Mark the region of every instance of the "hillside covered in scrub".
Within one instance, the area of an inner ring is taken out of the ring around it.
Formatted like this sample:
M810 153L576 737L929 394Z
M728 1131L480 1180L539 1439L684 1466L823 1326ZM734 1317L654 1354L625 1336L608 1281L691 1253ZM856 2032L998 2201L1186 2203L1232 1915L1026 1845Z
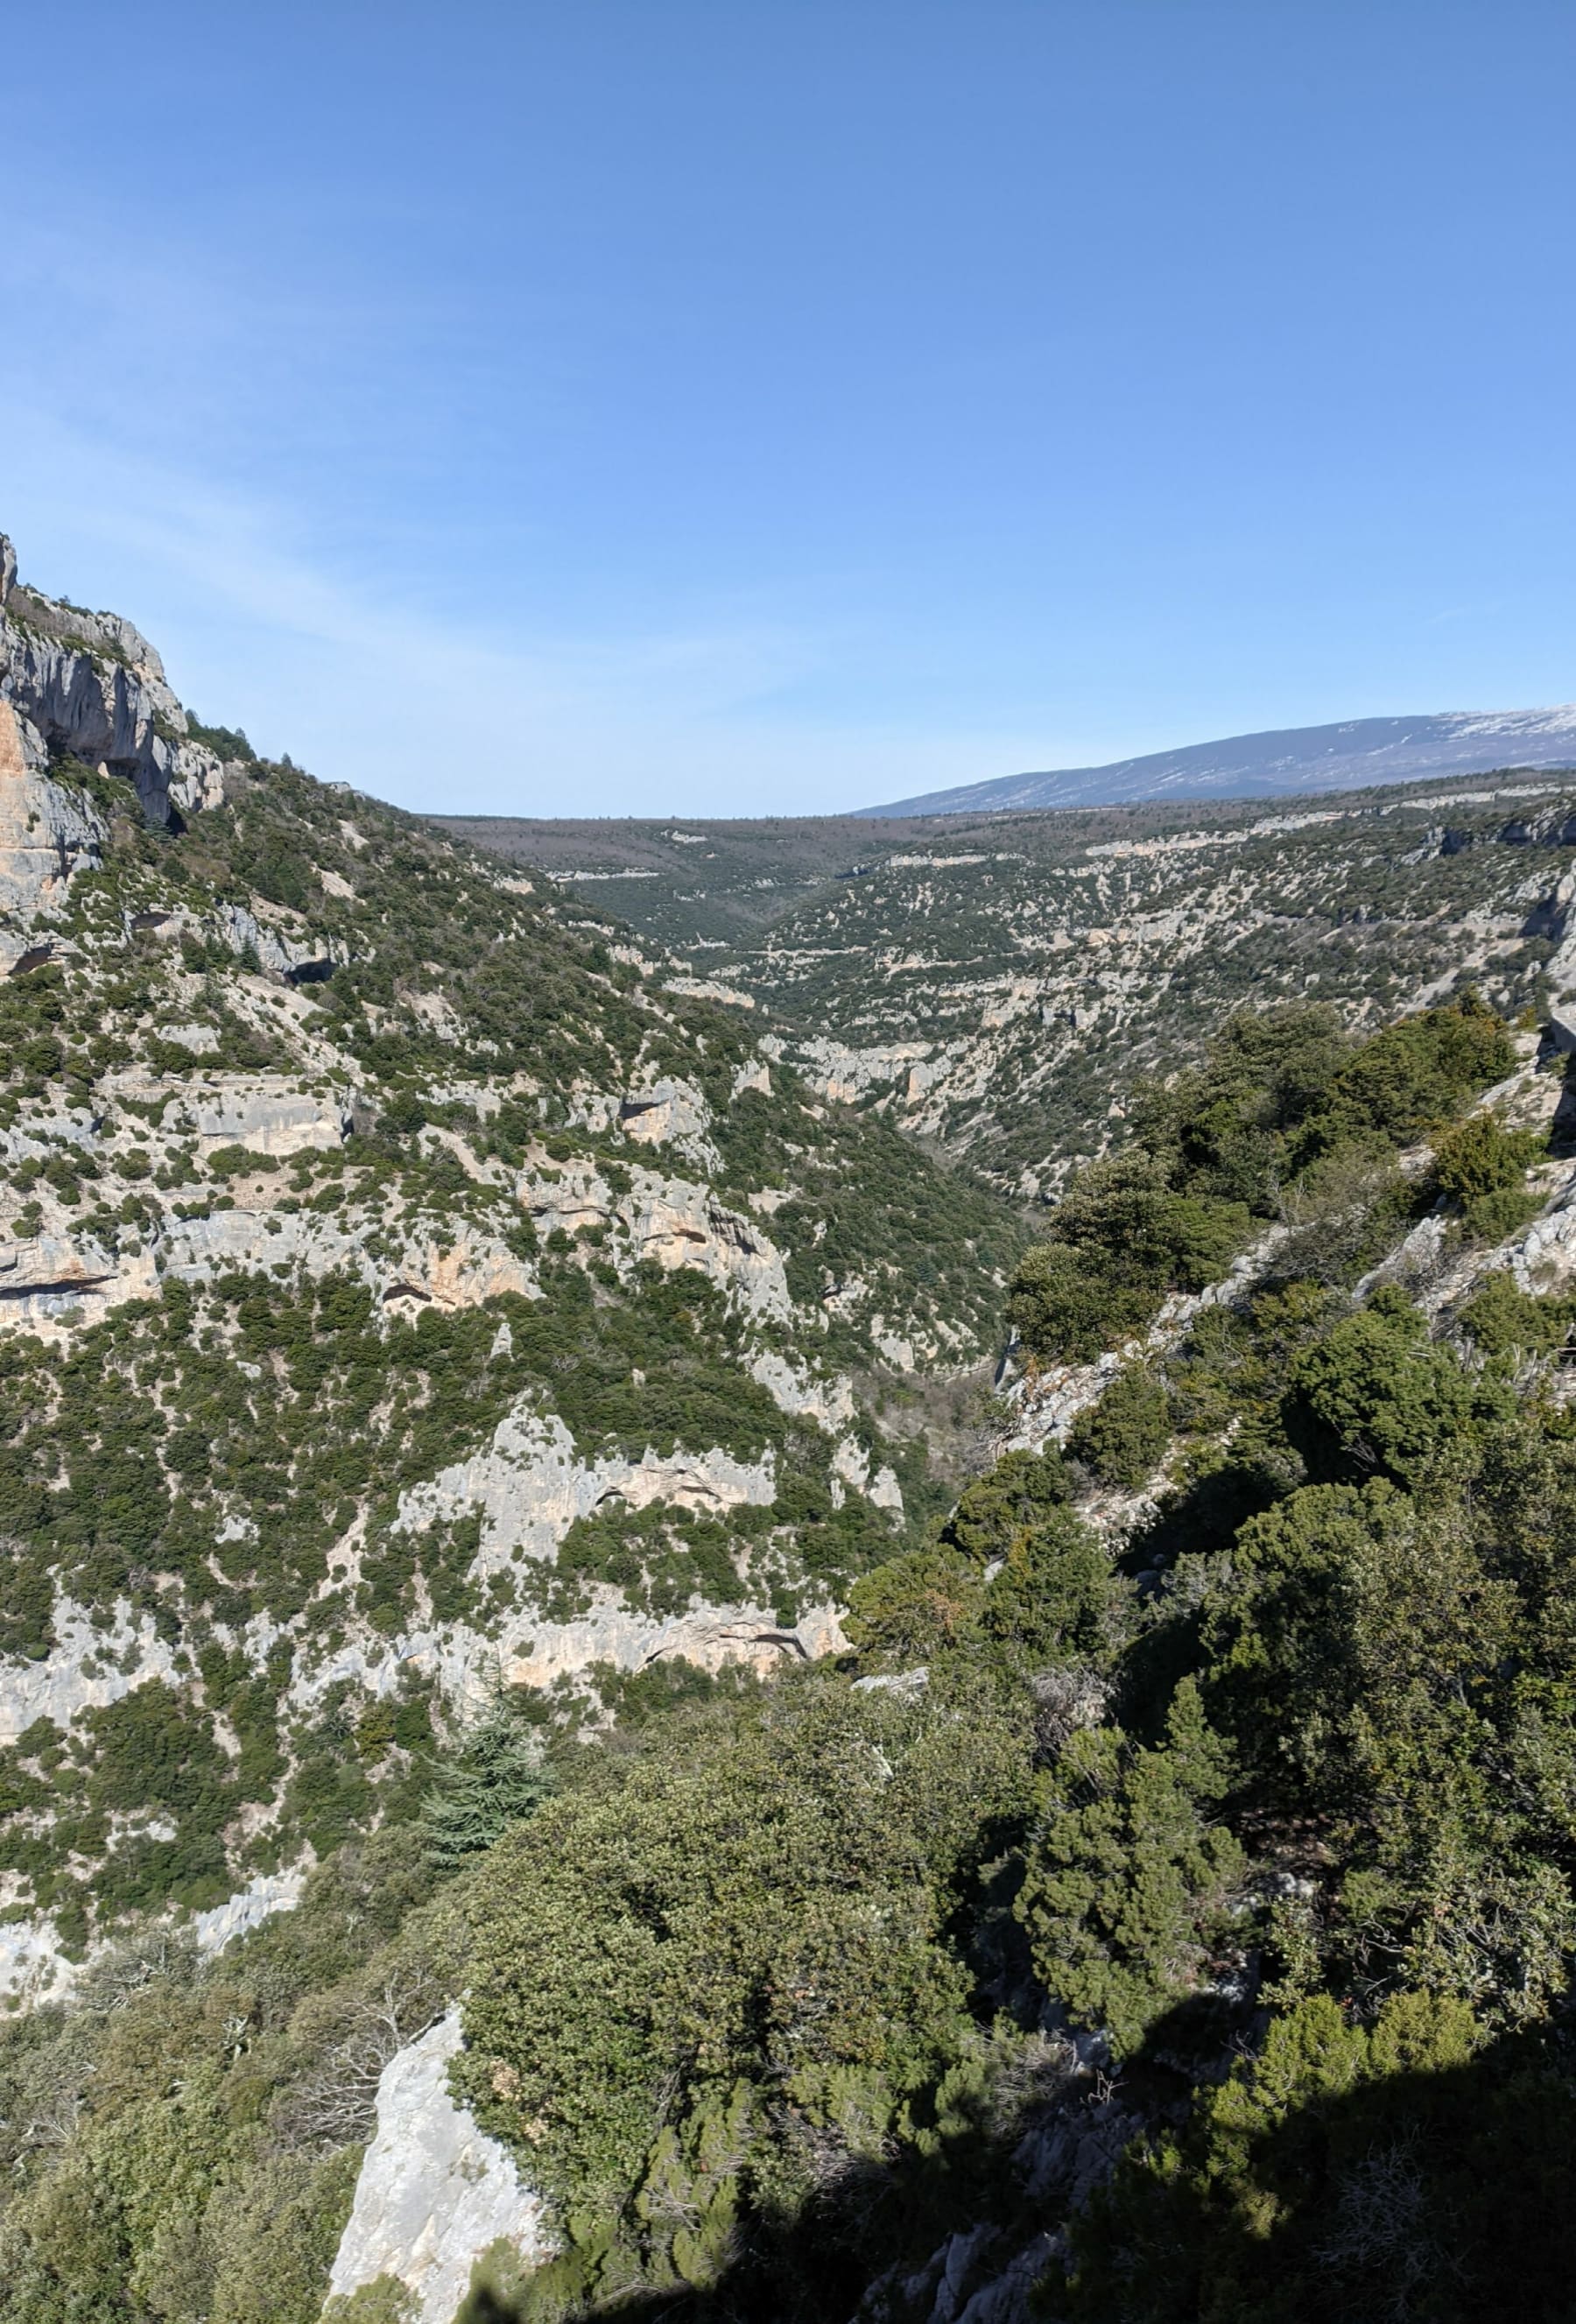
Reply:
M190 722L132 625L12 587L0 627L0 1493L5 1901L0 1985L30 1991L133 1911L247 1912L295 1894L309 1864L398 1811L445 1720L503 1675L585 1699L648 1667L761 1665L835 1644L839 1598L947 1499L928 1446L966 1435L972 1376L999 1344L1000 1294L1023 1238L1012 1212L883 1126L825 1105L783 1062L761 1019L669 991L665 968L603 922L377 803L256 759L242 736Z
M1120 1141L1127 1091L1195 1063L1212 1029L1240 1006L1329 1001L1349 1023L1378 1024L1472 983L1506 1017L1538 1017L1576 977L1571 853L1576 843L1576 779L1521 770L1480 778L1330 794L1273 808L1251 800L952 815L900 822L811 817L801 823L581 824L449 820L507 860L542 867L681 954L696 980L769 1006L788 1031L790 1056L813 1088L945 1148L1016 1199L1054 1199L1070 1168Z
M1563 2316L1575 2256L1576 1701L1576 1140L1557 1044L1572 834L1553 822L1417 855L1391 915L1295 956L1341 964L1241 988L1227 939L1147 997L1146 1035L1083 1059L1099 1102L1032 1212L873 1093L812 1079L792 980L707 998L687 964L553 883L192 721L132 625L26 592L6 558L0 636L0 1848L8 2008L0 2023L0 2324L1250 2324Z

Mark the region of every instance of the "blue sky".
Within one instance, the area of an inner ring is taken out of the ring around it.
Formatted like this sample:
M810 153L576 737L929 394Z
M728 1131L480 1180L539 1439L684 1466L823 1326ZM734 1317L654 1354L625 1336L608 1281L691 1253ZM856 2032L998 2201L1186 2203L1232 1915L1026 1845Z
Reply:
M411 806L527 814L805 813L1262 727L1387 712L1525 706L1576 697L1576 8L1501 1L1153 0L576 0L223 7L78 0L9 40L0 108L8 198L0 249L0 515L31 580L140 620L200 715L245 725L259 745Z

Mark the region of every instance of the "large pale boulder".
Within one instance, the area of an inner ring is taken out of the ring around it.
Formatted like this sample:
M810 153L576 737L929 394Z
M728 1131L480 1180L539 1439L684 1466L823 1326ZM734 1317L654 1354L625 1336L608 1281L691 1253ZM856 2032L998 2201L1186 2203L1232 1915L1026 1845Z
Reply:
M462 2044L459 2014L456 2008L389 2062L378 2086L375 2135L364 2156L353 2206L330 2275L329 2296L346 2297L383 2277L393 2277L412 2293L419 2324L452 2324L479 2257L502 2241L528 2264L548 2257L552 2246L545 2229L541 2200L520 2181L512 2157L449 2096L447 2069Z

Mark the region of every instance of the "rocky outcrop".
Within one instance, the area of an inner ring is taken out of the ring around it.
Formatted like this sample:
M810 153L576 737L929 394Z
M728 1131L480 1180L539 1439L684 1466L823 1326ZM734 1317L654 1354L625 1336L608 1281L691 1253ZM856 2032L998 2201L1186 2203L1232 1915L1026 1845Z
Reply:
M446 1314L469 1308L508 1292L530 1299L541 1296L534 1268L495 1238L464 1225L440 1240L410 1235L392 1252L373 1247L387 1236L387 1223L365 1213L343 1220L269 1207L218 1209L204 1217L167 1219L161 1231L124 1234L112 1249L92 1235L47 1234L0 1245L0 1328L23 1328L54 1339L95 1323L125 1301L157 1296L161 1277L203 1283L231 1270L301 1272L315 1278L340 1269L364 1281L390 1312L411 1314L429 1305Z
M268 924L245 908L231 903L221 906L217 916L217 932L240 961L254 961L262 973L290 983L308 983L324 981L346 954L332 939Z
M0 1666L0 1745L10 1745L41 1717L65 1729L83 1711L106 1707L154 1677L180 1684L172 1651L158 1634L150 1615L134 1615L124 1600L99 1611L105 1626L99 1628L87 1607L58 1597L53 1619L55 1643L48 1657L35 1661L8 1658Z
M462 2043L459 2012L454 2008L421 2037L397 2053L383 2070L376 2095L376 2132L364 2159L352 2209L331 2272L329 2295L344 2298L384 2278L392 2278L413 2296L417 2324L451 2324L482 2255L502 2244L526 2264L544 2260L552 2250L540 2200L519 2178L512 2157L449 2095L448 2070Z
M200 1955L210 1955L222 1950L230 1943L279 1913L292 1911L300 1903L306 1886L307 1868L302 1863L272 1874L260 1874L220 1904L194 1914L190 1925Z
M386 1307L403 1304L415 1308L429 1305L443 1313L453 1313L511 1293L525 1298L538 1298L541 1293L533 1269L505 1247L480 1233L463 1231L445 1245L411 1245L390 1271L380 1294Z
M631 1193L619 1205L636 1257L668 1269L696 1266L721 1287L734 1290L747 1313L787 1320L791 1311L783 1258L758 1225L721 1204L710 1189L636 1172Z
M0 1320L28 1324L53 1323L73 1312L99 1314L121 1298L145 1295L153 1288L152 1264L142 1256L134 1259L107 1251L95 1240L69 1240L60 1236L48 1235L0 1246Z
M709 1187L634 1168L628 1191L616 1195L591 1162L581 1162L551 1168L540 1165L520 1181L519 1198L542 1236L559 1230L572 1236L589 1229L613 1227L620 1233L630 1258L670 1270L688 1266L698 1268L721 1288L734 1294L748 1314L788 1320L792 1309L782 1256L758 1224L722 1204Z
M80 1978L114 1949L114 1939L89 1948L85 1955L69 1959L62 1950L53 1923L45 1917L0 1923L0 2007L31 2007L68 1999ZM294 1910L304 1890L308 1868L304 1864L273 1874L258 1876L222 1904L194 1914L181 1931L167 1918L161 1925L178 1941L189 1936L200 1958L209 1958L277 1913Z
M811 1373L803 1364L791 1363L777 1351L761 1349L751 1354L745 1365L751 1377L768 1390L780 1409L788 1415L812 1417L829 1435L838 1436L853 1421L855 1407L851 1381L841 1374L828 1380Z
M834 1448L832 1467L834 1478L853 1488L877 1507L900 1517L903 1508L902 1492L896 1475L889 1466L881 1466L872 1476L868 1454L854 1438L846 1438Z
M480 1511L484 1520L477 1571L500 1572L521 1558L549 1558L574 1521L614 1503L640 1510L659 1500L688 1512L715 1515L741 1506L769 1506L777 1487L770 1455L756 1462L742 1462L720 1449L659 1455L649 1447L635 1462L613 1454L585 1460L578 1455L568 1430L556 1415L540 1416L528 1401L504 1416L484 1448L405 1493L400 1502L395 1526L411 1531Z
M233 1146L279 1158L307 1150L329 1150L338 1146L349 1131L349 1114L342 1100L300 1090L278 1076L244 1077L215 1076L176 1099L169 1111L178 1115L203 1155Z
M394 1699L412 1676L434 1683L446 1703L478 1707L500 1677L508 1684L546 1689L600 1665L633 1674L663 1661L686 1664L713 1674L742 1666L763 1677L786 1665L849 1651L836 1606L825 1602L808 1609L791 1628L782 1626L771 1607L748 1601L723 1606L696 1600L680 1613L664 1616L632 1611L619 1591L599 1585L585 1613L569 1621L549 1622L527 1609L492 1623L485 1634L463 1623L414 1625L390 1637L366 1636L333 1649L300 1671L287 1697L291 1712L311 1711L340 1681L379 1699Z
M0 928L0 973L25 952L32 924L58 915L75 872L99 864L107 830L86 799L31 766L23 748L22 731L14 705L0 694L0 920L11 922L14 934Z
M442 1243L410 1235L392 1256L374 1253L369 1247L382 1222L364 1212L342 1220L308 1213L289 1213L272 1208L216 1211L207 1217L170 1222L159 1249L165 1274L197 1282L235 1269L277 1274L281 1268L298 1268L312 1277L344 1269L368 1285L385 1305L431 1304L447 1313L475 1306L490 1297L512 1291L530 1299L540 1296L533 1270L501 1242L475 1230L458 1226Z
M906 1102L917 1102L929 1087L944 1074L950 1061L947 1056L936 1060L932 1043L907 1042L855 1048L829 1038L815 1038L801 1044L795 1055L806 1081L822 1095L834 1102L853 1104L878 1092L901 1088Z
M75 607L17 584L14 551L0 541L0 696L9 707L16 746L28 770L42 774L55 755L65 754L133 783L149 822L164 828L186 804L205 804L219 768L214 754L188 740L188 717L166 679L160 657L133 623L118 615Z
M664 980L664 989L679 996L710 1001L751 1011L757 1006L753 996L734 987L703 978L668 975Z
M664 1077L629 1093L622 1102L619 1111L624 1136L640 1144L670 1146L705 1169L716 1169L719 1160L709 1139L710 1112L704 1095L692 1083Z

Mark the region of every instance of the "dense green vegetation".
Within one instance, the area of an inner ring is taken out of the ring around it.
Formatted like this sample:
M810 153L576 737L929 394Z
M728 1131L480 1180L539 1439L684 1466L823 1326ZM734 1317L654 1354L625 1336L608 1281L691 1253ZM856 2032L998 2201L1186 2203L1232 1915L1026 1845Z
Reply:
M107 825L105 870L74 881L61 948L0 985L5 1221L32 1265L78 1253L0 1371L0 1648L20 1689L64 1642L103 1702L31 1722L0 1755L0 1859L14 1922L46 1911L83 1971L72 1997L0 2022L0 2324L317 2324L384 2065L459 1999L466 2042L455 2085L548 2201L559 2255L527 2279L494 2253L463 2324L930 2318L1013 2264L1037 2314L1071 2324L1245 2324L1567 2313L1576 2032L1576 1437L1561 1368L1576 1305L1484 1254L1533 1214L1544 1138L1469 1106L1516 1061L1505 1022L1473 992L1380 1023L1450 947L1443 917L1482 890L1461 849L1425 856L1368 825L1345 902L1285 880L1283 927L1168 967L1177 1055L1036 1018L1017 1058L1041 1094L991 1149L999 1180L1055 1138L1089 1157L1028 1255L1020 1217L954 1158L923 1153L888 1120L821 1101L750 1012L668 991L577 901L512 882L420 825L200 728L231 763L227 808L154 835L109 778L63 767ZM1119 1346L1260 1242L1264 1266L1168 1343L1114 1366L1063 1443L947 1476L926 1446L926 1365L976 1365L1010 1308L1029 1373ZM609 1607L631 1622L750 1602L781 1628L779 1673L707 1672L673 1654L511 1688L495 1646ZM555 1505L552 1554L523 1554L452 1481L504 1424L597 1485ZM963 978L1032 934L1049 859L1016 872L1007 822L924 938ZM281 1158L189 1108L222 1074L322 1100L326 1141ZM1053 866L1101 912L1144 902L1149 872L1083 848L1162 829L1147 816L1082 822ZM315 1856L300 1907L200 1960L184 1916ZM717 1449L755 1494L600 1490L625 1464ZM659 1148L625 1134L623 1093L675 1084L693 1124ZM815 908L843 939L891 909L874 874ZM850 1650L806 1666L785 1634L834 1600ZM70 1284L140 1264L139 1294L84 1324ZM811 1012L851 972L831 941L783 984ZM758 1261L770 1235L789 1293L751 1303L717 1250ZM1436 1274L1364 1274L1425 1217ZM467 1715L433 1675L459 1637L488 1697ZM1535 990L1541 936L1494 967L1496 1001ZM699 1188L670 1234L641 1224L666 1176ZM387 2282L335 2324L408 2324ZM1369 1007L1362 1032L1300 995L1312 982ZM1248 832L1233 861L1267 878L1287 841ZM834 1436L817 1423L841 1370L861 1398ZM935 977L914 1007L938 1038L953 1004ZM483 1287L431 1288L475 1245ZM893 1470L901 1514L850 1480ZM1109 997L1091 965L1078 1012L1097 1020ZM1374 912L1410 946L1378 957Z
M355 1860L321 1877L296 1927L277 1923L177 1993L158 1976L112 2019L45 2017L12 2035L14 2075L58 2075L69 2028L78 2072L100 2070L67 2158L90 2156L121 2251L159 2255L161 2315L202 2317L219 2253L236 2318L309 2316L291 2281L259 2303L246 2222L295 2201L307 2249L327 2250L349 2182L295 2127L331 2102L307 2051L397 1976L430 1993L461 1960L469 1989L465 2089L558 2206L565 2253L527 2282L493 2279L504 2314L551 2318L652 2298L651 2314L807 2319L847 2312L883 2268L914 2269L954 2225L1018 2238L1062 2223L1071 2191L1057 2127L1091 2102L1055 2024L1096 2030L1129 2105L1127 2158L1041 2285L1047 2315L1310 2319L1405 2280L1423 2315L1556 2314L1562 2247L1539 2207L1562 2200L1576 2080L1564 2051L1563 1997L1576 1954L1576 1868L1563 1803L1576 1761L1567 1682L1576 1578L1576 1447L1557 1405L1469 1370L1394 1296L1360 1309L1316 1286L1266 1292L1231 1319L1232 1337L1179 1351L1170 1408L1183 1453L1203 1444L1208 1388L1267 1363L1282 1384L1255 1423L1261 1466L1276 1439L1282 1487L1219 1555L1208 1532L1174 1555L1141 1537L1115 1565L1074 1512L1072 1472L1054 1456L1014 1454L967 1492L929 1550L888 1563L859 1586L860 1659L742 1696L674 1693L615 1750L587 1748L538 1707L559 1790L542 1803L541 1752L499 1711L428 1811L440 1832L461 1798L469 1839L437 1863L473 1867L429 1905L432 1850L392 1831L375 1861L412 1907L373 1960L302 1970ZM61 2164L32 2153L11 2207L16 2318L30 2320L100 2265ZM222 2130L188 2122L191 2290L174 2280L159 2146L124 2053L154 2028ZM231 2056L216 2030L242 1997L257 2028ZM500 1785L530 1817L486 1848ZM1516 2124L1537 2125L1538 2162L1508 2163L1504 2142ZM1381 1476L1340 1420L1366 1397L1361 1441L1387 1448ZM1295 1463L1312 1417L1327 1482ZM1520 2251L1495 2231L1507 2208L1527 2223ZM1387 1377L1367 1360L1371 1334L1387 1336Z
M1576 1869L1561 1802L1576 1755L1565 1695L1576 1571L1576 1451L1556 1409L1535 1402L1441 1427L1412 1482L1297 1484L1239 1529L1231 1559L1186 1552L1140 1597L1071 1514L1061 1465L1018 1454L970 1490L935 1545L972 1592L927 1638L929 1681L853 1691L850 1673L807 1673L760 1696L670 1706L613 1755L565 1743L558 1798L541 1806L541 1753L499 1711L429 1811L441 1834L460 1798L474 1838L438 1860L475 1866L433 1905L422 1826L336 1859L304 1907L194 1978L180 1961L100 1970L132 1988L14 2030L3 2068L32 2111L91 2092L63 2154L23 2134L8 2214L9 2316L152 2314L308 2319L348 2198L356 2102L321 2059L348 2060L370 2007L392 1991L410 2031L460 1960L471 1988L466 2089L560 2207L568 2247L529 2284L496 2284L509 2313L554 2317L667 2285L662 2312L807 2318L844 2311L884 2265L916 2265L951 2222L1018 2234L1061 2218L1066 2182L1036 2174L1024 2144L1085 2101L1045 2019L1049 2004L1101 2034L1140 2093L1129 2155L1042 2290L1049 2314L1312 2318L1404 2276L1446 2317L1560 2292L1554 2221L1575 2094L1560 2014L1576 1946ZM1312 1368L1343 1378L1341 1330L1366 1319L1415 1348L1415 1329L1395 1301L1302 1333ZM862 1660L882 1669L908 1617L874 1594ZM1143 2131L1145 2088L1170 2107L1202 2075L1186 2126ZM500 1776L533 1819L485 1849ZM269 2227L293 2219L300 2270L279 2279L265 2264ZM1507 2163L1510 2126L1536 2126L1539 2162ZM389 1932L372 1960L346 1941L350 1925ZM1284 1333L1284 1294L1240 1328ZM1508 2206L1527 2222L1519 2252L1495 2230Z
M419 823L201 731L226 760L227 805L170 834L147 829L125 785L69 761L54 770L104 825L104 869L75 878L62 949L0 983L0 1196L33 1276L99 1278L140 1267L139 1292L89 1324L63 1291L51 1308L64 1333L13 1332L0 1392L0 1651L35 1663L63 1648L86 1683L144 1675L113 1712L33 1722L0 1757L0 1870L73 1950L139 1912L216 1904L237 1884L410 1812L432 1719L419 1655L458 1626L491 1640L616 1604L657 1621L730 1601L768 1606L785 1630L922 1530L947 1497L919 1434L890 1441L861 1412L842 1425L867 1462L900 1480L906 1514L878 1508L833 1473L834 1440L760 1384L762 1355L813 1383L841 1365L871 1375L874 1320L967 1362L995 1337L1000 1288L1022 1240L1014 1213L882 1126L819 1104L788 1070L770 1074L741 1011L660 995L613 953L613 930L474 861ZM484 1447L506 1418L558 1458L616 1464L720 1450L762 1471L756 1499L714 1512L609 1492L551 1555L484 1548L480 1508L412 1502L417 1488ZM754 1250L761 1188L797 1308L755 1312L714 1260L647 1257L641 1207L671 1174L700 1184L703 1215L723 1249ZM322 1104L329 1139L284 1156L198 1133L226 1082ZM621 1092L676 1076L711 1126L698 1148L633 1148L616 1125ZM530 1207L578 1171L597 1192L574 1231L536 1230ZM483 1289L435 1298L429 1285L475 1249ZM358 1652L367 1676L312 1684L319 1660ZM294 991L280 964L306 962Z
M1576 1865L1562 1803L1576 1765L1567 1698L1570 1604L1576 1604L1576 1442L1525 1356L1563 1337L1567 1303L1537 1301L1490 1273L1461 1312L1466 1342L1432 1341L1420 1313L1391 1288L1361 1305L1318 1277L1267 1283L1145 1374L1118 1376L1112 1413L1079 1432L1079 1460L1156 1458L1157 1401L1179 1481L1115 1565L1074 1511L1073 1471L1057 1458L1016 1453L967 1492L928 1547L882 1564L855 1588L850 1630L875 1693L815 1677L741 1718L731 1711L513 1839L482 1872L467 2089L564 2207L567 2255L510 2295L522 2317L554 2316L668 2285L650 2313L805 2318L846 2311L883 2267L915 2268L951 2222L1011 2238L1062 2221L1071 2182L1034 2160L1056 2145L1071 2066L1045 2034L1059 2018L1093 2033L1138 2095L1128 2161L1041 2284L1046 2314L1293 2319L1360 2301L1401 2278L1442 2318L1558 2295L1549 2236L1507 2253L1482 2185L1518 2102L1561 2137L1576 2100L1561 2014L1576 1955ZM912 1756L939 1731L969 1778L963 1799L927 1791L921 1829L946 1871L909 1872L925 1918L844 1986L862 1908L899 1927L882 1868L908 1840ZM869 1765L890 1803L851 1892L843 1833ZM833 1736L834 1775L799 1753ZM1564 2163L1529 2183L1554 2200ZM1194 2083L1184 2130L1165 2127ZM1267 2294L1259 2246L1280 2263Z
M1046 1239L1026 1255L1014 1277L1009 1312L1028 1352L1051 1360L1084 1360L1146 1329L1171 1293L1197 1293L1220 1279L1256 1231L1278 1220L1301 1229L1291 1266L1307 1265L1307 1246L1323 1222L1359 1213L1374 1252L1402 1213L1375 1202L1388 1156L1448 1121L1467 1100L1507 1075L1516 1058L1503 1026L1470 993L1457 1003L1399 1020L1360 1045L1347 1040L1331 1010L1302 1006L1231 1019L1212 1043L1203 1066L1147 1094L1132 1109L1132 1142L1080 1173L1052 1215ZM1462 1125L1443 1140L1434 1170L1437 1190L1461 1202L1474 1231L1507 1232L1528 1214L1518 1200L1536 1143L1488 1124Z
M512 1605L570 1619L601 1584L658 1613L761 1594L789 1627L804 1605L891 1553L892 1519L857 1494L834 1506L825 1473L829 1447L813 1423L791 1420L737 1367L738 1323L720 1293L691 1272L639 1274L626 1296L562 1260L543 1267L544 1299L508 1296L456 1315L425 1308L409 1323L375 1318L369 1292L350 1277L228 1276L202 1289L169 1282L160 1301L127 1305L67 1353L23 1339L0 1388L0 1522L12 1545L0 1574L0 1617L10 1652L41 1658L55 1641L57 1591L95 1610L106 1658L124 1648L112 1618L117 1604L177 1647L177 1674L203 1681L206 1709L189 1710L159 1681L127 1700L178 1720L185 1742L128 1750L124 1782L143 1789L110 1799L95 1775L125 1704L65 1734L45 1720L0 1756L0 1865L27 1877L33 1897L77 1933L88 1907L109 1914L174 1896L193 1905L217 1902L235 1877L288 1862L305 1838L330 1845L355 1823L390 1811L409 1770L409 1736L376 1749L343 1700L309 1717L280 1709L295 1662L286 1639L261 1672L241 1648L246 1624L260 1611L328 1651L359 1621L378 1636L466 1620L484 1630ZM480 1520L399 1524L400 1495L534 1395L589 1452L724 1443L738 1460L773 1459L775 1499L715 1521L659 1501L637 1511L622 1505L572 1526L556 1560L474 1575ZM173 1839L106 1849L115 1806L177 1823ZM284 1786L281 1809L244 1846L218 1836L240 1808ZM336 1582L329 1554L364 1510L369 1512L357 1581ZM236 1726L243 1750L231 1763L211 1740L216 1711ZM207 1771L166 1794L159 1770L168 1756ZM929 1495L911 1449L893 1448L922 1514Z

